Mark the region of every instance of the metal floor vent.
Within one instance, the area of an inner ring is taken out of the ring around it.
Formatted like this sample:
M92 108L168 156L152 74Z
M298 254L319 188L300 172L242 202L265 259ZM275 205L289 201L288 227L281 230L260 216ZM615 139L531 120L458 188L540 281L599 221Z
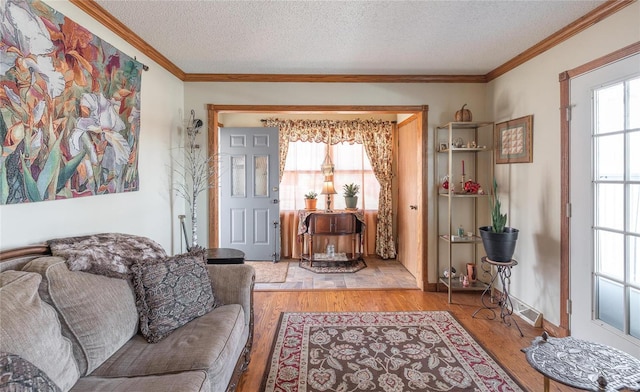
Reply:
M543 314L538 311L523 303L519 299L513 298L514 309L514 313L516 314L525 321L529 324L537 328L542 327Z

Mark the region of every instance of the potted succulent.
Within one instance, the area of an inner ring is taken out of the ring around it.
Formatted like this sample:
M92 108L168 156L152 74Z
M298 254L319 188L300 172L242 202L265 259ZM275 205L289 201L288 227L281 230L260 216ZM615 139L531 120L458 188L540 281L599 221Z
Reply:
M483 245L488 258L492 261L499 262L510 262L514 253L519 230L506 226L507 218L507 214L501 213L501 203L498 197L497 192L498 186L495 178L493 181L493 192L489 199L490 203L492 224L491 226L484 226L479 228L480 235L482 239Z
M313 191L310 191L304 195L305 201L305 209L308 210L314 210L316 209L317 201L317 192Z
M347 209L356 209L358 199L357 195L359 192L359 185L354 183L349 184L345 184L343 187L345 201L345 205Z

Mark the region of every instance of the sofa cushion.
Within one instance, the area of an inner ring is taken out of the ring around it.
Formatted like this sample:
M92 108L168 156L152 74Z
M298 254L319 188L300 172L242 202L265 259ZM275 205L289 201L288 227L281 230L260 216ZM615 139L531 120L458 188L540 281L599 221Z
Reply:
M207 373L201 370L199 371L190 371L173 374L133 377L101 377L89 376L81 378L78 382L70 391L74 392L116 391L142 391L165 392L210 392L209 385L207 381Z
M60 388L41 370L31 363L18 355L4 352L0 352L0 391L26 391L49 392L61 392Z
M140 329L144 337L151 343L159 342L173 331L190 321L209 312L217 305L214 296L208 273L205 265L203 253L187 253L152 262L136 263L131 267L133 274L133 284L136 295L136 302L140 319Z
M150 344L140 335L135 336L91 374L91 376L112 377L129 377L147 375L154 375L192 370L204 370L208 372L213 391L225 390L241 351L245 344L248 336L244 322L244 310L239 304L223 305L177 329L157 344Z
M0 325L0 351L17 355L32 364L43 372L62 390L68 390L80 377L78 367L72 354L72 343L62 335L60 322L54 309L46 303L42 301L38 293L38 288L42 278L38 274L18 271L5 271L0 274L0 307L2 318ZM18 364L15 357L8 357L4 360L8 366Z
M138 325L138 316L135 304L135 298L129 281L82 272L70 271L63 258L49 256L35 259L25 265L24 270L38 273L43 277L40 287L40 294L43 300L52 305L59 313L62 324L62 333L72 341L74 353L81 375L86 375L92 371L137 333Z
M166 257L163 247L149 238L127 234L117 233L104 233L92 235L60 238L47 241L53 256L58 256L64 258L68 264L70 271L83 271L113 277L127 279L130 274L130 266L135 262L150 260Z

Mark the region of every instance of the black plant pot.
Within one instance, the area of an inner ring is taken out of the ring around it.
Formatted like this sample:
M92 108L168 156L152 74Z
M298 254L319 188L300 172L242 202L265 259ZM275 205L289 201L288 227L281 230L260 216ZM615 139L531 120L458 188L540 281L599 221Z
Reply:
M514 228L506 227L502 233L494 233L491 226L484 226L479 228L480 234L487 257L492 261L499 262L507 262L511 261L516 245L519 230Z

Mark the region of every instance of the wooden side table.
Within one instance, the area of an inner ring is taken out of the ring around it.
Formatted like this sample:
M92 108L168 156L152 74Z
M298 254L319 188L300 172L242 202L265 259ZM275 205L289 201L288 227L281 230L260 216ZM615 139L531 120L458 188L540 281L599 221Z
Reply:
M362 244L364 228L364 223L358 214L362 215L362 213L355 211L308 212L300 213L300 226L298 232L302 237L306 243L307 253L301 253L301 259L309 261L312 267L314 261L319 260L313 252L315 235L328 236L351 236L351 247L350 252L345 253L346 260L341 260L330 257L322 258L323 261L353 261L362 258Z
M236 249L226 248L208 248L207 251L207 264L244 264L244 260L245 256L244 252Z
M627 389L633 391L640 391L640 360L626 353L612 347L571 337L559 338L552 338L545 331L541 337L536 337L529 347L522 349L530 365L544 376L544 391L548 392L550 379L565 385L580 389L601 392Z

